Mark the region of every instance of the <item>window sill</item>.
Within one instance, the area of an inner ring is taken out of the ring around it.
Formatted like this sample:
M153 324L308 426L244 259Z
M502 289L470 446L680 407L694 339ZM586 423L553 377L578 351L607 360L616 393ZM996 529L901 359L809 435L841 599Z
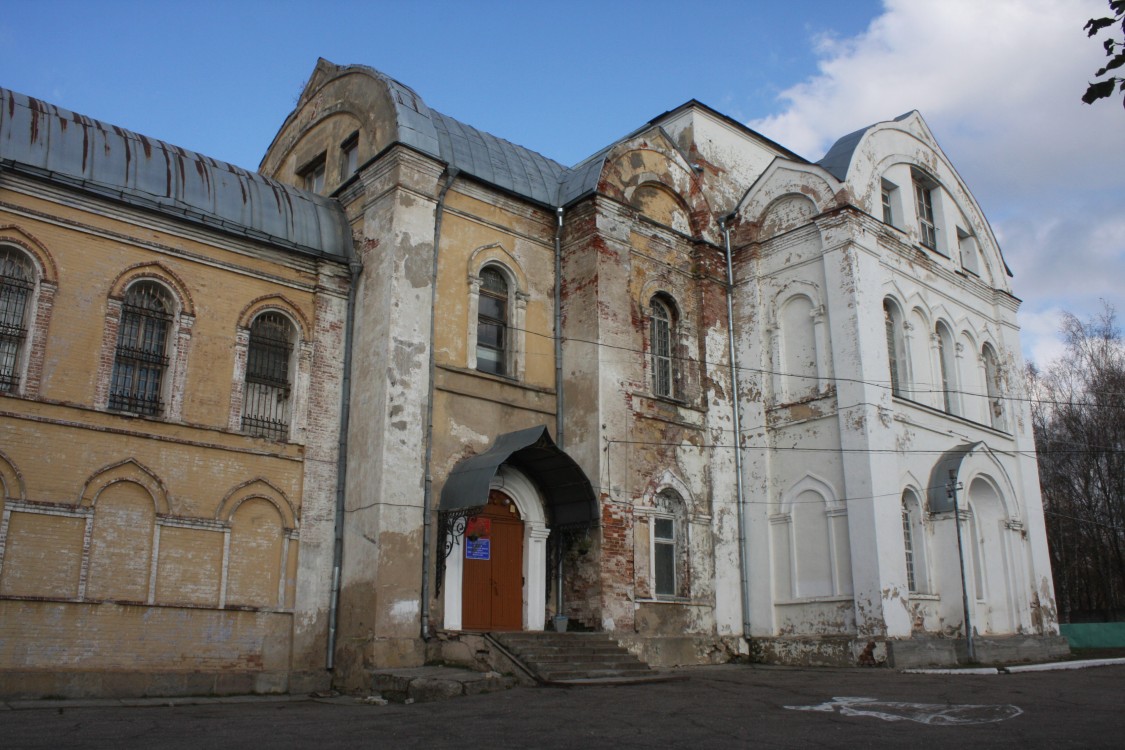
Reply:
M910 592L908 596L909 600L914 601L940 601L941 599L940 595L934 594L914 592Z
M806 597L780 601L775 601L775 606L790 606L823 603L837 603L854 602L854 595L850 594L846 595L838 595L826 596Z
M988 430L992 432L1009 438L1013 437L1013 433L1009 432L1004 429L995 427L991 425L973 420L917 401L905 395L897 395L893 394L893 400L911 406L928 413L939 416L956 420L964 424L969 425Z

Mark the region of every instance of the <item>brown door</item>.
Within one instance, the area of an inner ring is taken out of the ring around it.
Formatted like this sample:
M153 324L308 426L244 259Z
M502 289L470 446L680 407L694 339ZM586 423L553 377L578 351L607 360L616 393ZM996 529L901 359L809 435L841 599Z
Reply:
M520 630L522 626L522 612L523 580L522 575L523 523L514 503L504 493L494 490L490 492L488 504L480 515L470 520L466 530L462 592L462 628L469 630Z

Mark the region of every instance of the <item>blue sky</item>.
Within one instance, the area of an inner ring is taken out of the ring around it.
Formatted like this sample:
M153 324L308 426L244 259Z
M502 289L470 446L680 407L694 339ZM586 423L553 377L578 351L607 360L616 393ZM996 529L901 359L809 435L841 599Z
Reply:
M411 86L433 108L570 165L652 118L694 97L812 159L819 158L835 138L864 125L918 108L989 216L1015 276L1026 355L1041 363L1059 352L1055 331L1060 309L1088 316L1105 297L1125 313L1125 116L1120 104L1084 105L1078 100L1103 53L1081 30L1087 17L1105 14L1105 0L790 0L786 2L436 2L135 2L9 1L0 18L0 85L244 167L255 168L318 59L372 65Z

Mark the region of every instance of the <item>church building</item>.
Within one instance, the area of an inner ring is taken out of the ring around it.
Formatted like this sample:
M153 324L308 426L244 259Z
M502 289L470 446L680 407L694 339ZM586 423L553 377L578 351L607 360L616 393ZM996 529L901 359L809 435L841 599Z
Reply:
M746 659L795 664L920 664L1052 655L1067 648L1058 631L1010 273L981 210L917 111L844 135L819 162L810 161L695 100L668 111L571 167L431 110L417 92L369 67L320 61L255 173L0 89L0 692L6 695L296 691L365 685L370 669L472 659L478 633L563 629L606 632L650 664L668 666Z

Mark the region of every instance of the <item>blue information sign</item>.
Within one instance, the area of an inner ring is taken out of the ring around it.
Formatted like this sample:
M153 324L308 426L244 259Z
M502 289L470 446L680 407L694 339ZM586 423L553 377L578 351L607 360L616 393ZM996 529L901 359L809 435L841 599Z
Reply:
M465 538L465 559L478 560L490 560L490 540L485 538L474 540L476 541Z

